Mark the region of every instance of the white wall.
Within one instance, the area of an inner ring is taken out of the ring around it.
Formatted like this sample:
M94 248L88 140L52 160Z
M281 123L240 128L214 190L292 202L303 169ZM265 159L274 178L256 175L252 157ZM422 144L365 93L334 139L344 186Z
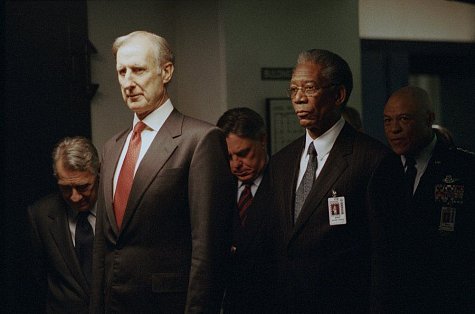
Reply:
M360 20L359 29L361 37L367 39L410 40L443 41L475 42L475 5L466 3L443 0L359 0L359 12Z

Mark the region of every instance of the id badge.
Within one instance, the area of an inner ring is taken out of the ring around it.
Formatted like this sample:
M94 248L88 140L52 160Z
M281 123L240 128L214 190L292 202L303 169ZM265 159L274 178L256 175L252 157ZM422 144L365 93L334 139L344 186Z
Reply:
M346 217L345 198L343 197L336 197L336 193L337 192L333 191L333 197L328 198L328 204L329 224L332 225L342 225L347 223Z
M454 230L455 222L456 208L452 207L442 207L441 212L440 222L439 229L441 231L449 231L453 232Z

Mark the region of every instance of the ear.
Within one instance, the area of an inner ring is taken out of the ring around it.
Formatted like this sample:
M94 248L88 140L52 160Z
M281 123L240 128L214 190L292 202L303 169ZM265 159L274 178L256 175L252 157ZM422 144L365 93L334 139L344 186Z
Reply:
M346 97L346 88L342 85L338 85L338 90L336 91L335 98L335 103L338 108L340 108L341 104L345 101Z
M173 75L174 69L174 65L170 62L166 62L161 68L161 73L164 85L171 81Z
M427 114L427 126L432 127L433 123L434 125L435 117L435 113L430 111L428 111Z
M261 140L260 138L260 143L261 143L265 151L267 148L267 135L262 135Z

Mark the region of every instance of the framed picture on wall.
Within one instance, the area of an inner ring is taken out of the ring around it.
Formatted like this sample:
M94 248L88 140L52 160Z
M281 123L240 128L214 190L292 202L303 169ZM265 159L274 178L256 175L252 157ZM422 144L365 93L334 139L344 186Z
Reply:
M269 150L270 154L274 154L282 148L300 136L305 135L305 129L301 127L295 114L290 99L288 98L267 98L266 101L267 124L269 140Z

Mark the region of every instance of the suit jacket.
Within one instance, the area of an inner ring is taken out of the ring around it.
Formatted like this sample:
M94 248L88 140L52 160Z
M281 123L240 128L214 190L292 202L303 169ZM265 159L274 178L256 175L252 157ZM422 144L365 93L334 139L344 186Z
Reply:
M415 191L411 208L406 218L407 224L410 228L410 247L407 270L410 292L406 299L407 311L427 313L465 313L472 312L475 308L475 159L475 155L453 147L448 147L438 140L428 165ZM440 230L440 226L444 208L454 208L454 230Z
M101 184L98 196L98 208L93 266L93 294L92 307L94 313L112 312L123 313L207 313L219 311L222 299L223 285L223 263L231 242L232 212L236 191L236 182L230 171L224 134L217 128L207 123L185 116L174 110L162 126L137 169L120 231L117 227L113 207L113 177L118 160L129 130L119 133L104 145L101 169Z
M74 247L69 229L67 214L67 204L59 194L52 194L40 200L28 208L29 221L31 226L32 246L33 257L31 265L37 281L39 292L46 302L41 307L38 312L57 313L88 313L89 297L89 288L85 277L82 272Z
M272 305L275 301L273 288L275 279L275 264L273 259L274 253L274 247L271 235L271 223L273 218L270 214L270 194L267 171L265 171L261 182L247 211L246 225L242 226L238 215L235 215L233 242L235 250L231 253L229 274L226 285L224 308L224 313L272 313Z
M398 229L401 221L400 207L403 199L403 170L399 159L382 144L366 135L356 131L346 122L330 152L325 164L306 199L295 225L293 221L294 204L300 157L305 145L305 137L301 137L281 150L272 157L270 165L274 214L277 222L275 238L278 245L279 272L281 276L279 286L280 312L288 313L368 313L371 305L376 312L391 306L397 275L396 263L399 259L401 241ZM328 198L332 197L334 191L337 197L345 197L347 223L343 225L329 225Z

